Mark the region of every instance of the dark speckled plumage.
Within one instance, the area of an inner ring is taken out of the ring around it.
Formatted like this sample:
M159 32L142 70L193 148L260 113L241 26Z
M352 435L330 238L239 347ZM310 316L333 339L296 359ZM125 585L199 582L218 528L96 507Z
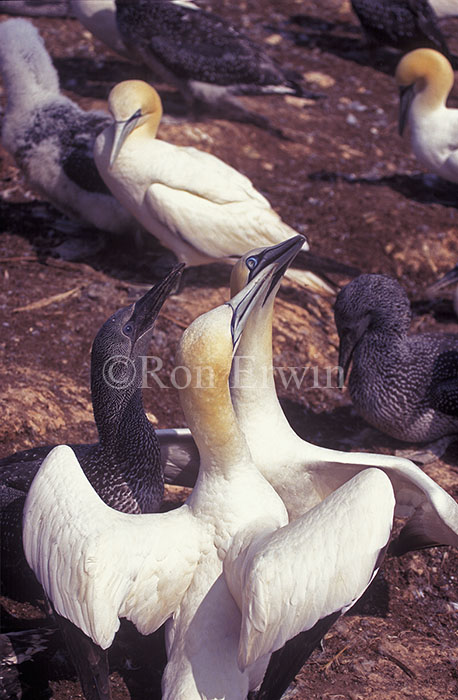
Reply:
M135 59L149 66L154 76L177 87L193 111L207 110L219 117L250 122L262 127L272 130L266 118L256 113L248 112L234 96L238 94L255 94L273 93L301 95L312 98L319 97L300 86L301 77L299 73L285 70L270 57L265 50L223 19L189 2L187 6L176 0L116 0L116 16L118 29L125 44Z
M444 37L438 25L437 16L427 0L351 0L352 7L369 39L381 44L385 44L406 51L424 47L435 49L442 52L450 59L450 54Z
M339 363L347 374L351 359L353 364L349 382L350 393L356 409L371 425L398 439L414 442L432 441L448 435L458 435L458 335L432 334L408 334L411 317L409 300L405 292L396 280L382 275L361 275L346 286L337 296L335 307L335 320L340 339Z
M297 88L274 61L268 57L262 48L250 40L241 32L216 15L198 8L194 9L173 3L169 0L116 0L118 27L124 41L141 60L145 60L145 51L149 52L169 71L180 79L202 81L217 85L251 87L254 92L270 87L283 85L288 92L295 92Z

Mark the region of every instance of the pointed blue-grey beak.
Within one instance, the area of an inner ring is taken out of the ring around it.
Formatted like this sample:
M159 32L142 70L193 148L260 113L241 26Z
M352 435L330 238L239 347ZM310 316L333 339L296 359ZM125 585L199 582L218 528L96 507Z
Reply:
M128 135L135 129L142 114L140 108L128 120L122 121L114 121L114 136L111 151L109 165L110 169L112 167Z
M263 305L276 286L279 280L284 274L299 251L306 243L306 239L302 235L297 235L279 244L265 249L254 255L257 263L256 271L250 276L247 285L227 303L233 310L231 329L234 351L237 345L250 313L259 297L263 297Z

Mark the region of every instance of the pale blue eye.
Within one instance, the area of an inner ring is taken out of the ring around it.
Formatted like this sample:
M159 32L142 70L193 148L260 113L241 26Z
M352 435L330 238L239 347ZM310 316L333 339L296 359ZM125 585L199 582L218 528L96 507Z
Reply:
M257 258L253 256L248 258L247 257L246 263L247 267L251 270L252 270L257 266L258 262Z

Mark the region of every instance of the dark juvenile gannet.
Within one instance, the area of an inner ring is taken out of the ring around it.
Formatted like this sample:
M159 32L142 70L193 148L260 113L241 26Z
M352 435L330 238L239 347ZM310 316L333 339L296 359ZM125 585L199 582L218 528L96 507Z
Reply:
M436 15L428 0L351 0L352 6L369 40L379 44L385 44L406 51L423 47L435 48L450 58L450 54L444 36L439 28Z
M428 169L447 180L458 183L458 109L446 108L446 101L454 83L454 73L448 60L439 52L429 49L418 49L403 57L397 67L395 77L400 90L399 130L402 137L407 123L409 127L412 149L418 160Z
M381 275L361 275L345 287L337 296L335 307L335 320L340 339L339 362L346 376L352 360L353 364L349 384L351 398L358 413L370 424L397 439L414 442L430 442L446 436L458 436L458 335L436 333L408 335L412 312L407 295L397 280Z
M24 173L30 185L70 217L115 234L135 232L139 225L111 194L99 174L93 160L93 144L98 133L111 123L109 115L99 110L85 111L60 93L58 76L37 29L30 22L17 18L0 23L0 69L7 92L7 105L2 127L2 143Z
M56 447L42 465L30 489L24 514L24 545L27 558L59 613L68 617L104 649L110 645L119 625L119 617L127 617L146 635L166 620L168 662L163 679L163 699L245 700L248 692L259 685L271 653L303 628L313 628L318 619L349 608L366 589L380 563L390 535L394 506L393 488L382 470L367 468L300 519L290 524L282 501L255 466L233 410L228 383L233 353L251 311L266 302L292 253L282 250L242 291L225 304L196 319L184 333L179 346L176 364L183 368L183 384L180 393L183 409L199 450L201 462L196 486L183 506L166 514L134 515L116 512L101 501L84 475L72 450L66 446Z
M251 248L274 244L297 233L281 219L268 202L253 186L248 178L215 156L192 147L177 146L155 138L162 115L161 99L155 89L143 81L124 81L113 88L109 97L109 109L115 121L96 138L94 156L99 172L114 195L148 231L154 235L164 246L172 250L180 261L192 266L224 261L232 263ZM294 269L287 272L288 279L329 292L335 291L327 282L310 272ZM305 237L303 243L304 249L309 250Z
M92 350L91 383L93 408L100 441L93 445L75 446L82 469L102 500L117 510L131 513L156 512L162 500L164 480L159 443L153 427L144 413L141 393L142 371L142 356L147 355L155 321L162 305L175 284L182 268L181 264L135 303L116 312L103 324L94 341ZM0 462L2 546L2 577L12 580L12 585L27 567L22 550L21 523L25 497L33 477L41 464L37 457L41 450L31 451L35 459L5 458ZM87 699L109 697L107 659L90 641L72 628L62 623L61 628L78 671L83 689Z
M455 267L450 270L442 277L434 283L428 288L428 293L435 294L439 291L450 285L456 285L453 294L453 307L456 314L458 317L458 263Z
M268 129L269 121L261 115L249 112L235 99L234 94L262 94L271 93L301 95L311 97L318 97L301 87L299 74L284 69L268 56L265 50L219 16L201 9L192 0L116 0L118 28L123 39L135 59L144 63L162 80L177 87L194 112L200 107L210 108L214 115L225 118L251 122Z

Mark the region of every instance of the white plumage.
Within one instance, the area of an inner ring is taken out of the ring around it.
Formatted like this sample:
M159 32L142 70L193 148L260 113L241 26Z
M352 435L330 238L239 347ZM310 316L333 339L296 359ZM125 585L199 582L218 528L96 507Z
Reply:
M93 157L93 145L97 134L110 124L109 114L95 110L86 112L60 93L58 76L37 29L30 22L17 18L0 23L0 69L7 92L7 105L2 128L2 143L15 159L33 188L70 217L112 233L134 233L138 228L138 223L111 194L98 173Z
M368 585L381 552L387 544L393 516L394 499L389 479L377 469L365 472L334 494L331 501L289 526L282 501L254 465L232 408L228 380L233 350L251 310L262 304L271 291L274 276L286 263L283 251L229 303L198 318L183 335L176 363L188 368L190 383L181 393L183 409L200 452L201 463L197 484L184 506L170 513L133 516L111 511L93 492L69 448L61 445L47 457L30 490L25 510L24 537L26 556L57 608L106 648L115 634L120 616L127 616L144 632L150 632L171 614L167 626L168 663L163 678L164 699L220 698L241 700L260 683L271 652L299 630L306 628L324 613L351 605ZM361 498L372 508L366 496L368 485L377 492L377 515L373 529L359 518ZM324 548L323 568L313 576L313 550ZM209 367L213 381L202 387L201 366ZM351 576L335 588L352 567ZM334 529L333 516L342 526ZM357 537L358 559L353 555ZM296 237L295 250L303 243Z
M166 247L172 250L179 260L191 266L220 261L232 262L254 247L275 244L297 233L284 222L265 199L253 186L249 179L216 157L192 147L177 146L158 139L156 135L162 113L160 98L154 88L141 81L126 81L117 85L110 93L109 107L116 124L106 128L96 141L94 154L97 166L105 182L116 197L138 220L150 232ZM331 291L329 286L312 273L289 269L288 277L300 283ZM304 249L309 248L304 237Z
M429 0L430 5L439 19L450 17L454 17L458 16L458 0Z
M272 324L274 299L280 281L264 306L255 308L248 319L235 355L231 377L231 394L238 421L248 443L254 460L265 477L274 487L286 505L291 520L299 517L361 471L370 467L380 468L389 476L395 492L397 516L410 518L398 545L404 549L433 543L458 545L458 505L451 496L410 460L388 455L339 451L321 447L301 439L290 426L278 400L273 374L272 353ZM243 256L233 269L231 279L231 290L234 295L265 266L266 251L257 250ZM236 380L236 367L242 380Z
M443 178L458 184L458 110L446 107L446 101L454 83L454 75L451 65L444 55L432 49L417 49L404 56L396 69L396 80L401 92L399 129L402 136L407 123L410 129L411 146L416 157L426 168Z
M118 30L116 20L116 11L115 0L70 0L72 10L78 20L93 34L113 50L117 53L131 60L135 60L132 54L125 45Z

